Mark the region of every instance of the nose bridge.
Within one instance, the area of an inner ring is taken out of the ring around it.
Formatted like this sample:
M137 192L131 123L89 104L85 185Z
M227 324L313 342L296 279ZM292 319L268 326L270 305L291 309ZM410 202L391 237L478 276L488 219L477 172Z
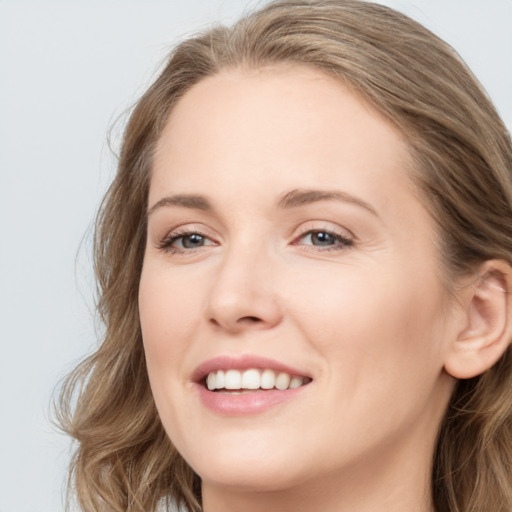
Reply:
M206 313L210 322L230 331L238 331L248 328L267 328L276 325L280 320L281 314L273 278L273 259L267 246L261 239L257 240L251 237L241 236L239 240L235 241L227 247L223 259L219 266L210 291Z

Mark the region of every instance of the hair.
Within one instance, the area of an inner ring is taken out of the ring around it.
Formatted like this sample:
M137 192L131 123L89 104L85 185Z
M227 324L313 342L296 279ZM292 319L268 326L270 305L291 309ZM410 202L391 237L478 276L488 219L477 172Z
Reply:
M450 282L489 259L502 259L512 265L512 145L510 136L482 87L452 48L418 23L388 7L357 0L286 0L274 2L245 17L229 28L220 26L182 42L171 53L162 72L137 103L126 126L116 175L103 201L97 217L94 243L99 315L105 326L104 340L95 353L81 363L67 379L61 393L59 419L63 428L78 442L70 467L69 487L83 511L153 512L173 503L191 512L201 511L200 479L171 444L161 423L150 391L138 313L138 289L145 247L147 201L154 149L174 105L195 84L224 70L291 64L310 66L340 80L399 127L407 142L414 164L412 174L437 225L444 267L441 272ZM439 431L432 469L433 500L437 512L503 512L512 510L512 354L510 346L498 363L478 377L458 382Z

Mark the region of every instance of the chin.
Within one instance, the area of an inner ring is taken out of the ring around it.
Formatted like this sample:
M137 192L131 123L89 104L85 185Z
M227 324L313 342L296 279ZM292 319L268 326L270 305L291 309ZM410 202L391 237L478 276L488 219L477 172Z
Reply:
M283 447L283 443L278 444L274 443L264 443L248 436L244 441L233 439L216 440L207 446L197 441L193 451L189 452L186 448L181 451L185 459L192 468L200 477L203 482L215 485L237 488L241 491L275 491L284 490L298 484L306 479L306 475L311 474L311 465L307 457L301 456L301 450L297 446Z
M277 465L271 461L256 461L244 460L235 464L230 462L223 461L209 467L198 467L196 471L199 475L203 483L212 485L232 488L242 492L273 492L286 490L298 485L304 481L304 477L301 477L300 472L296 470L290 471L289 464Z

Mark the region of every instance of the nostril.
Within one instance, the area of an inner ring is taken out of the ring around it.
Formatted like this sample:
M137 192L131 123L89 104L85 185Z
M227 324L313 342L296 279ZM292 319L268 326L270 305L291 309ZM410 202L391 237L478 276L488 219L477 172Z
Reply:
M263 321L259 318L254 316L246 316L239 319L238 322L257 323Z
M244 316L237 319L232 325L233 328L239 328L243 326L248 326L260 324L264 321L260 318L255 316ZM214 318L210 318L208 322L217 328L223 325L228 327L228 324L224 324L220 321Z

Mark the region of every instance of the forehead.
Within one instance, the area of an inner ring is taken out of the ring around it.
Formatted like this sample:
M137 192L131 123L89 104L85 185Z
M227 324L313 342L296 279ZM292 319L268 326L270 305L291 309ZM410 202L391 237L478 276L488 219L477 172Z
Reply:
M281 66L254 70L240 69L224 71L193 86L175 106L160 139L155 156L150 198L167 189L176 189L181 193L189 193L237 190L249 194L262 180L270 193L273 189L277 193L286 189L317 186L341 186L354 193L371 195L380 190L384 183L401 181L407 189L410 184L404 169L408 166L408 148L400 131L386 118L350 90L343 82L315 69L299 66Z

